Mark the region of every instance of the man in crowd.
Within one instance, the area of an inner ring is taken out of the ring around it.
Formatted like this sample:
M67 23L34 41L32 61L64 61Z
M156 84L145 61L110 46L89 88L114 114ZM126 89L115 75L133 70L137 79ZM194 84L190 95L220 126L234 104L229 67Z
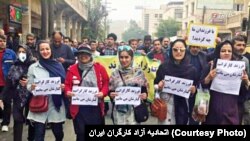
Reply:
M141 52L143 53L144 52L146 54L150 52L152 47L151 46L152 40L150 35L145 35L144 38L144 42L142 46L139 46L137 50L143 51Z
M5 35L5 34L4 30L0 28L0 35Z
M133 50L134 51L134 55L141 55L141 53L138 49L137 51L138 46L138 42L139 44L138 39L130 39L129 41L129 45Z
M2 95L2 91L5 85L5 79L7 76L10 68L14 63L16 60L16 55L14 51L10 49L6 48L6 36L4 35L0 35L0 68L2 69L0 72L0 95ZM2 129L0 129L4 132L6 132L10 129L8 129L9 122L10 124L11 106L11 101L7 101L6 99L11 99L9 98L4 98L3 103L4 103L3 107L4 107L3 111L0 107L0 116L2 116L2 120L3 118L1 125L2 125Z
M72 47L76 49L78 48L78 41L75 39L73 39L73 42Z
M232 43L234 48L234 52L233 52L236 58L236 60L243 61L245 62L246 66L246 71L248 75L249 76L250 76L249 71L249 60L244 56L243 56L245 52L244 52L246 47L246 43L244 38L241 36L236 36L232 39Z
M116 34L112 33L110 33L109 35L108 33L107 40L107 46L105 47L104 48L101 53L101 55L106 56L112 56L117 55L117 47L115 41L116 43L117 38ZM105 114L108 112L109 108L109 102L105 102Z
M85 37L82 38L82 44L89 44L89 38L85 36Z
M63 66L65 69L66 72L67 70L67 68L71 65L75 63L75 58L71 49L69 46L63 43L62 42L63 38L63 34L60 32L53 32L52 35L52 43L53 41L52 47L52 51L55 59L56 57L57 61L61 62Z
M52 52L54 56L57 60L57 61L61 62L66 72L70 65L74 64L76 60L75 59L74 55L70 47L67 45L63 43L62 44L63 38L63 34L60 32L57 31L52 33L52 43L53 41L52 48ZM69 111L69 103L68 99L65 99L65 105L67 113L67 118L71 118Z
M100 56L100 52L99 52L95 49L97 49L97 42L93 40L89 42L91 43L90 44L91 52L93 56L93 57Z
M162 41L162 45L164 49L166 49L170 47L170 41L168 37L163 37Z
M105 47L104 42L103 41L99 41L98 43L97 50L98 51L101 53Z
M73 44L73 42L70 37L64 37L63 42L64 44L68 45L71 49L73 53L77 52L77 49L72 46Z
M188 50L187 51L187 57L189 58L190 64L192 64L196 69L198 73L198 78L200 78L202 72L205 68L205 64L207 64L206 53L202 51L201 47L199 46L190 45Z
M245 63L246 68L246 72L248 75L248 77L250 77L249 70L249 61L244 55L243 57L246 46L246 41L243 36L237 35L239 36L235 36L232 40L232 44L233 44L234 51L233 53L237 61L244 61ZM250 115L245 113L246 109L244 108L247 108L244 103L247 101L249 101L248 98L249 100L248 92L241 90L239 96L238 106L239 108L239 116L240 122L239 124L246 122L246 121L243 120L246 119L247 115L249 117ZM249 120L247 124L250 124Z
M112 55L117 55L117 47L115 43L117 39L117 38L116 34L112 33L110 33L107 37L107 46L106 46L104 50L103 48L102 55L108 56L107 55L109 56Z
M30 33L29 32L26 36L26 45L28 46L28 50L32 52L31 53L33 56L34 60L37 60L38 59L38 55L36 47L36 38L34 34Z
M147 54L148 58L149 58L156 61L160 61L162 63L167 59L165 51L162 46L161 43L162 42L158 39L157 39L153 41L153 50L152 50Z

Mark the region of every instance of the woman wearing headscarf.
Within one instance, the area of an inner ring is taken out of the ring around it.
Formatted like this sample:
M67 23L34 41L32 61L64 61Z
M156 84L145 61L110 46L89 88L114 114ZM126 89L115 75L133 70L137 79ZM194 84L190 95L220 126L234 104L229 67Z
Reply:
M146 100L147 98L147 81L143 72L142 69L133 66L133 64L134 54L132 48L129 46L120 46L118 49L118 56L120 64L118 69L115 70L112 74L110 78L110 82L109 86L110 92L110 96L113 100L118 94L118 93L114 91L119 87L126 86L136 87L140 87L141 89L141 93L139 96L141 100ZM120 125L133 125L137 124L136 120L135 119L133 106L124 104L125 105L115 105L114 112L113 110L114 116L114 120L115 124Z
M12 67L11 67L6 80L6 85L2 93L4 101L11 103L12 98L13 100L13 111L14 127L14 138L13 136L14 141L22 141L22 138L23 124L26 120L26 118L24 114L24 108L27 103L30 94L26 87L27 83L28 83L27 76L28 69L30 65L35 62L32 59L32 54L29 53L26 45L19 45L17 49L17 55L18 59L17 60ZM1 99L0 102L1 104Z
M95 107L95 105L70 105L70 113L73 119L73 121L76 137L76 141L84 141L85 127L85 125L100 125L104 124L104 97L108 95L108 90L109 78L107 72L104 67L100 64L93 61L93 58L90 47L87 45L82 45L75 54L77 56L78 62L78 63L71 66L67 72L65 83L65 92L66 96L70 98L76 94L72 92L73 86L89 87L93 87L98 88L99 92L94 95L98 98L98 103Z
M196 85L198 80L198 76L196 74L196 70L194 66L190 64L188 59L186 55L186 50L187 46L184 40L180 39L176 39L171 45L169 55L170 55L169 60L164 63L160 65L157 71L156 76L154 83L156 87L160 93L160 98L162 98L167 104L168 109L167 110L167 117L165 121L159 121L159 124L170 124L185 125L189 124L189 119L191 118L191 114L193 105L190 104L193 100L195 96L194 95L196 92ZM189 98L189 99L172 94L163 92L161 92L164 86L164 79L165 75L181 78L186 79L193 80L193 84L191 88L190 89L191 94Z
M238 103L239 95L235 95L227 94L213 90L210 90L210 101L208 114L206 118L206 120L204 124L213 124L220 125L224 124L231 125L236 125L240 124L239 120L238 107ZM233 46L231 42L227 40L223 42L222 42L215 47L214 57L213 61L212 66L208 67L205 70L202 75L202 83L203 87L211 88L210 87L212 82L216 75L216 71L217 61L218 59L227 60L234 60L233 53ZM249 82L247 73L243 72L242 80L243 80L240 90L240 94L244 94L244 90L245 92L247 91L245 85L248 87Z
M56 95L50 94L52 95L48 95L48 110L44 112L33 112L29 111L28 115L28 119L33 122L34 127L35 131L35 141L44 141L45 133L46 123L50 123L51 124L51 128L54 135L56 141L62 141L64 136L63 129L63 123L64 123L66 119L65 112L65 108L63 100L63 94L57 95ZM52 49L51 48L49 42L45 41L40 41L38 44L38 52L39 60L35 63L30 66L28 72L28 83L27 87L31 94L33 90L35 90L36 85L34 82L35 79L44 78L60 77L61 81L61 88L63 91L64 87L65 71L61 63L58 62L53 59Z

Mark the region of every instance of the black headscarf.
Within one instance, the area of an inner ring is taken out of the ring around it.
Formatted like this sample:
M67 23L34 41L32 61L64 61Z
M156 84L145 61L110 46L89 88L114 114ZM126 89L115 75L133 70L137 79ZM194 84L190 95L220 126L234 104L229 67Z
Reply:
M187 49L187 46L184 40L182 39L178 39L174 41L171 45L169 53L170 59L165 63L167 63L166 68L167 74L175 77L186 78L187 75L188 77L193 69L190 69L194 66L189 63L190 62L186 54L188 53L186 52L185 51L185 55L184 57L179 64L177 64L175 58L174 60L172 49L174 45L178 42L179 42L183 43L185 48Z
M221 48L224 46L222 45L229 44L232 48L232 53L234 52L233 44L228 40L224 40L226 41L219 43L216 47L213 55L214 59L213 68L216 68L217 60L220 59L220 54ZM231 60L235 60L235 56L234 58L233 53L232 56Z
M174 59L172 50L174 45L178 42L179 42L183 43L185 48L187 48L187 46L184 40L180 39L176 39L171 45L169 55L169 60L163 64L162 63L157 71L156 78L154 82L154 84L158 84L160 81L164 79L165 75L167 75L175 77L187 79L194 80L194 81L193 85L196 86L197 85L198 77L195 67L191 64L189 62L188 58L186 54L188 52L185 52L184 58L178 63L177 64L176 59ZM190 114L188 111L191 111L191 106L188 106L185 98L175 95L174 94L175 112L175 116L176 124L187 124L188 118ZM189 102L191 103L194 98L189 98Z

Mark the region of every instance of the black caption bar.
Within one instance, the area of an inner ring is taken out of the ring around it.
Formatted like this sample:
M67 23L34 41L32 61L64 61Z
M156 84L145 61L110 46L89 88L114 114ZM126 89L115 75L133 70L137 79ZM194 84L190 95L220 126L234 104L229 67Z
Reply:
M250 134L250 126L207 126L203 125L191 126L184 126L154 125L102 125L104 126L87 125L85 134L86 140L101 140L105 139L110 140L126 140L130 139L139 140L145 139L150 140L169 139L173 140L177 140L191 138L203 139L207 140L222 139L224 138L231 139L233 138L239 140L249 140L250 138L248 134Z

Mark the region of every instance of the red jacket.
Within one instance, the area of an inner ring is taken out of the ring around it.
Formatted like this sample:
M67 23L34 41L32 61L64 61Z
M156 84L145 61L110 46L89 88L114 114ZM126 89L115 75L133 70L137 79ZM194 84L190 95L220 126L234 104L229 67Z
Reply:
M104 67L100 64L98 63L94 63L94 68L96 75L97 81L97 85L99 89L99 92L103 92L104 97L108 95L109 87L109 78L107 72ZM70 66L70 68L68 69L65 81L65 94L67 97L67 92L70 91L72 91L73 83L72 79L74 75L75 76L76 76L79 81L81 82L81 78L82 79L78 70L78 64L73 64L75 65ZM73 119L75 118L79 110L79 106L77 105L70 105L70 113ZM104 116L104 99L103 97L101 103L99 103L100 109L101 107L102 116Z

